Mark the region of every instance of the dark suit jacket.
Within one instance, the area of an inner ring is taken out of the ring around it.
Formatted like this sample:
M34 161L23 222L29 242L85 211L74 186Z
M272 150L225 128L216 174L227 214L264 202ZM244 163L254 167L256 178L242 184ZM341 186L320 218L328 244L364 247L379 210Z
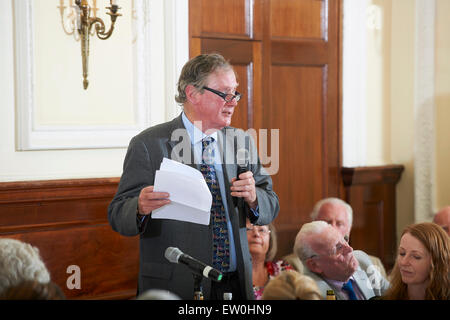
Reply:
M190 150L191 143L180 116L171 121L149 128L133 138L130 142L123 166L123 172L117 192L108 209L108 219L113 229L123 235L128 236L140 235L140 263L138 293L155 288L169 290L184 299L193 299L193 275L186 266L170 263L164 256L166 248L170 246L175 247L208 265L212 264L212 226L171 220L147 218L143 226L139 229L136 214L138 197L141 189L154 184L155 171L159 169L163 156L199 168L193 161L193 153L185 150ZM246 234L246 216L248 208L238 209L233 203L230 188L230 180L236 176L237 168L235 157L236 151L244 147L249 150L250 168L254 176L260 215L256 223L262 225L270 223L277 215L279 210L278 196L272 190L272 182L270 176L266 174L260 163L254 143L243 130L227 127L218 132L218 144L221 149L224 160L223 169L230 218L236 247L237 267L243 297L253 300L252 279L252 269ZM210 297L210 280L203 279L203 287L205 299Z

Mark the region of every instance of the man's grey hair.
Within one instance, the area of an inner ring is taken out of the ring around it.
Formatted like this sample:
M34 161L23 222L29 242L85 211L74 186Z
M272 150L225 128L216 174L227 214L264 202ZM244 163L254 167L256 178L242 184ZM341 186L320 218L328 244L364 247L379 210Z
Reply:
M26 280L34 280L43 283L48 283L50 280L50 274L40 256L38 248L35 247L29 244L18 240L6 238L0 238L0 294L4 292L7 288L15 286Z
M192 85L200 90L200 92L203 92L203 86L205 86L208 76L217 71L218 70L233 70L231 64L221 55L217 53L212 53L210 54L201 54L190 60L186 63L182 69L177 86L178 92L175 98L176 102L180 105L183 105L187 100L185 90L188 85Z
M353 216L353 211L350 205L341 199L332 197L328 198L326 198L321 200L316 203L310 215L310 217L312 221L316 221L319 214L320 210L323 205L328 203L342 205L345 209L346 211L350 229L352 228Z
M331 227L324 221L312 221L314 222L307 223L302 226L296 237L293 250L295 254L296 254L304 264L308 259L317 254L312 248L310 243L311 235L317 235L322 233L325 229Z

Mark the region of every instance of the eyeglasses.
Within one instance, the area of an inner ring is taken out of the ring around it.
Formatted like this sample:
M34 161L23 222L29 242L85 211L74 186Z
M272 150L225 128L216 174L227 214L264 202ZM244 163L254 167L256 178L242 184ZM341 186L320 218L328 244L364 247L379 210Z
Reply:
M262 227L248 227L246 228L247 232L253 232L258 231L258 233L263 234L269 234L272 232L266 228Z
M347 243L345 242L346 243L339 242L341 243L337 243L335 247L326 255L313 255L309 258L314 258L318 257L323 256L331 257L339 255L344 253L345 249L349 247Z
M228 103L235 99L237 103L241 98L241 94L239 92L235 91L235 95L231 94L227 94L210 88L206 86L204 86L201 88L209 91L219 96L225 100Z

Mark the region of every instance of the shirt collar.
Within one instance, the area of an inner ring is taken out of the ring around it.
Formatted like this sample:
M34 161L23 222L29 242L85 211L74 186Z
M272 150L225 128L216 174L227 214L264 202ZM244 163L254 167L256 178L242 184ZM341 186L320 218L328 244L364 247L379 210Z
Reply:
M199 129L188 119L184 112L182 114L182 120L185 127L188 133L192 143L194 145L196 144L209 135L204 134L200 129ZM216 131L210 135L209 136L213 138L216 142L217 140L217 131Z
M332 286L339 289L340 290L342 290L343 285L346 283L341 281L329 279L325 279L326 281L327 282ZM355 281L353 276L352 276L349 278L349 280L353 280L354 283Z

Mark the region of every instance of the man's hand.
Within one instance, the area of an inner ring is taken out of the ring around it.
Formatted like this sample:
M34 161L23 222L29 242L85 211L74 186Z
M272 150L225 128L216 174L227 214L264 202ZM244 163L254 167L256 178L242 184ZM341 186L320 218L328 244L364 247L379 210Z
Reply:
M171 202L168 198L169 194L165 192L153 192L155 186L150 186L142 189L139 195L138 202L138 210L140 215L149 215L152 211L170 203Z
M257 199L256 192L255 181L253 177L253 174L250 170L239 175L239 181L235 177L231 181L232 184L231 189L231 195L237 197L242 197L246 201L250 208L257 208Z

